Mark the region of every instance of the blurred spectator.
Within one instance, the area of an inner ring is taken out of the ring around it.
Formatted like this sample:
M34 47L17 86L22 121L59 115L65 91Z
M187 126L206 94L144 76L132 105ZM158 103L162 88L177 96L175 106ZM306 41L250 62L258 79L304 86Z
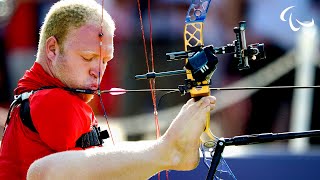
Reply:
M9 94L10 100L12 100L13 90L16 86L17 82L22 76L25 70L32 66L35 59L34 55L36 51L37 37L37 19L36 2L32 1L22 1L17 4L15 11L9 23L5 28L4 36L5 46L5 50L7 54L6 63L7 71L8 75L9 89Z

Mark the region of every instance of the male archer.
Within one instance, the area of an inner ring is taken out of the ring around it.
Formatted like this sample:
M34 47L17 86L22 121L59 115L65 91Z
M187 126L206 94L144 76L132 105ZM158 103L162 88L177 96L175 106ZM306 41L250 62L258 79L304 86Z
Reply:
M205 127L206 115L210 110L214 109L215 97L206 97L197 102L192 99L185 104L165 134L157 140L117 144L113 146L103 146L101 139L97 122L92 109L86 104L93 98L93 94L79 93L79 90L96 91L108 63L113 57L113 39L115 28L114 22L108 13L97 3L93 0L61 0L53 5L47 15L41 28L36 60L34 64L19 81L14 93L16 98L10 109L5 127L5 131L0 150L0 179L67 179L71 178L78 179L145 179L162 170L190 170L197 166L199 159L198 149L200 144L199 138Z

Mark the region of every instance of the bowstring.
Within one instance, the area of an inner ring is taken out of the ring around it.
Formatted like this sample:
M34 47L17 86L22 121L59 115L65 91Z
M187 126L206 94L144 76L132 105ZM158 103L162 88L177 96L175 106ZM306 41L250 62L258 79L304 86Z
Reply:
M149 63L149 62L147 50L146 44L145 33L143 26L143 22L141 10L140 0L137 0L139 15L141 29L145 55L146 64L148 72L150 72L150 68L154 73L154 62L152 36L152 32L151 15L150 0L148 0L148 16L149 20L150 38L150 45L151 63L151 69ZM161 134L160 135L160 131L158 119L158 115L156 102L155 79L153 78L152 77L149 81L150 90L151 90L152 101L154 109L155 122L156 126L156 137L159 138Z
M153 78L149 80L150 84L149 82L151 88L149 88L153 91L151 92L152 96L152 101L154 109L155 121L156 131L156 135L157 139L160 138L161 134L160 129L158 118L158 114L156 100L156 93L155 88L156 85L155 78ZM150 42L151 60L152 66L152 72L155 72L154 57L153 49L152 30L151 12L151 5L150 0L148 0L148 18L149 22Z
M102 80L101 73L101 63L103 63L102 53L103 37L103 31L104 7L104 0L101 0L101 19L100 26L99 43L99 56L100 54L99 65L98 81L98 85L97 94L99 98L100 103L103 111L103 115L106 120L106 122L108 129L110 137L112 141L113 145L115 145L115 143L111 130L109 123L108 118L104 104L102 99L101 92L101 78Z
M148 10L149 30L150 46L151 64L151 69L150 67L149 62L146 44L145 33L144 29L142 16L141 9L140 0L137 0L137 2L139 14L140 25L142 34L143 43L144 47L145 59L148 72L150 72L150 69L153 71L151 72L155 72L153 48L152 31L151 11L151 4L150 0L148 0ZM156 100L156 92L155 88L156 88L155 78L151 78L150 80L149 78L149 84L151 92L152 101L154 114L154 119L156 130L156 136L157 140L161 135L159 122L158 117L157 105ZM168 180L169 178L168 171L166 171L166 179ZM160 173L158 173L158 179L160 180Z

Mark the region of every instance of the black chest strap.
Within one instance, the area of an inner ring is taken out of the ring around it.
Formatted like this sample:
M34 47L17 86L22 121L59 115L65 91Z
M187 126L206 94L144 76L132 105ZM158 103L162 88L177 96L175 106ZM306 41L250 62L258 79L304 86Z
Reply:
M30 106L29 99L28 99L21 101L20 110L20 118L23 124L27 127L32 131L37 133L37 132L36 128L35 128L31 118L30 110Z
M103 140L109 138L109 134L107 130L101 131L100 128L101 127L93 126L91 131L82 135L76 142L76 147L80 147L84 149L93 146L100 146L104 143Z
M21 106L20 109L20 117L24 125L34 132L37 132L32 122L30 113L29 98L34 92L35 91L31 91L29 92L25 92L19 95L15 95L14 98L14 99L10 106L7 117L5 125L5 129L8 124L9 124L11 117L11 113L13 109L19 105Z
M32 131L36 133L38 133L36 129L33 124L30 112L30 105L29 98L35 91L30 91L32 92L27 92L23 93L20 95L16 95L14 100L10 106L6 122L5 129L8 124L9 124L11 117L11 111L12 111L14 107L18 106L20 103L20 118L23 124L27 127ZM100 132L100 127L94 126L93 126L91 131L83 134L76 142L76 147L79 147L83 149L93 146L101 146L103 143L103 139L105 139L109 138L109 134L107 130L101 131Z

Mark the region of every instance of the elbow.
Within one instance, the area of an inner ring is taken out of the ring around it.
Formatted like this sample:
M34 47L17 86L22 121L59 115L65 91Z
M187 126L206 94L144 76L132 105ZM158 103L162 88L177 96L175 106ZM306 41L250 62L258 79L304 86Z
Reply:
M77 172L77 168L68 168L68 160L63 156L57 156L57 154L51 154L51 155L41 158L33 162L30 166L27 173L27 180L41 180L62 179L67 179L67 177L74 177L74 174L71 173ZM75 171L73 170L76 169Z
M33 162L29 168L27 174L27 180L44 180L55 179L56 173L52 173L52 169L53 170L50 164L44 157Z
M37 161L33 162L29 168L27 174L27 180L38 180L43 179L42 175L40 174L43 174L43 169L41 165L41 162L40 164L38 159Z

